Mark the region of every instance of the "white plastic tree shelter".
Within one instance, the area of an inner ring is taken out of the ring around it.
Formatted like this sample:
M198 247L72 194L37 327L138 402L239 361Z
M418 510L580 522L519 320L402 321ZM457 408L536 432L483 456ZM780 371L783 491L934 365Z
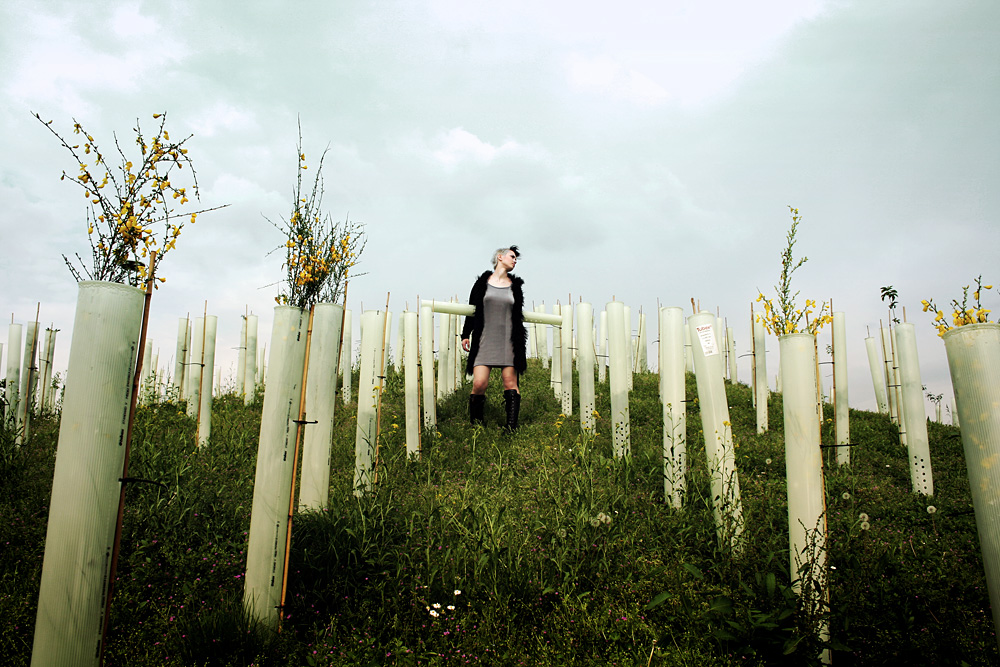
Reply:
M730 544L734 549L738 549L744 527L739 479L736 466L734 442L723 378L723 362L721 345L716 337L716 316L704 311L688 317L688 326L691 332L692 350L705 443L708 470L711 482L713 513L720 542Z
M359 375L357 421L355 443L355 469L353 485L355 497L365 495L374 487L374 465L377 445L378 431L377 409L381 384L379 369L382 364L380 347L384 339L384 314L377 311L364 311L361 320L361 351Z
M188 330L189 321L187 317L178 319L177 341L176 344L174 370L172 381L172 385L175 395L179 401L182 397L183 389L185 378L187 368L185 364L185 360L187 348Z
M578 333L577 338L578 353L577 358L577 367L579 380L580 406L580 428L593 434L595 421L594 417L595 405L595 387L594 383L595 361L593 334L593 310L590 303L582 302L576 305L577 329Z
M241 323L239 343L237 347L237 357L235 386L236 394L241 397L244 395L247 351L247 318L244 314L241 318Z
M766 333L763 323L755 319L753 324L754 399L756 410L756 422L758 434L767 432L769 428L768 419L768 411L769 391L766 358Z
M420 436L419 377L418 358L418 317L416 312L406 311L401 314L399 326L403 330L402 349L404 381L406 439L407 455L408 459L418 459L421 451Z
M814 618L826 610L829 603L826 542L827 534L823 465L820 443L820 431L815 397L816 377L815 337L807 332L779 336L782 376L789 534L789 555L793 589L800 596ZM820 638L829 639L829 623L824 621L820 629Z
M883 375L887 394L889 413L891 419L893 423L899 424L896 396L896 386L894 368L895 364L890 337L891 334L887 334L880 321L880 333L882 350L883 368Z
M434 316L432 306L433 302L420 302L420 318L419 325L421 329L421 365L423 409L423 427L429 429L436 426L436 407L434 378L433 337Z
M281 592L289 509L295 470L294 451L301 400L302 384L307 341L308 312L293 306L276 306L274 312L268 378L263 402L247 553L247 567L245 581L244 606L252 616L267 626L276 628L280 621Z
M203 334L201 370L201 383L198 395L199 404L197 409L198 429L197 440L199 447L207 444L211 436L211 417L213 397L213 381L215 370L215 360L217 325L217 316L207 314L203 321Z
M204 320L203 316L194 319L192 330L192 336L190 348L190 360L188 365L187 382L187 405L186 412L188 416L197 420L201 397L202 380L204 373L204 358L203 354L205 333Z
M536 331L536 337L537 355L541 360L543 369L548 369L549 365L548 328L539 323L535 323ZM546 314L544 303L532 309L534 312L540 314Z
M557 331L552 331L552 356L550 368L550 388L552 389L555 399L561 403L562 395L561 391L562 373L562 345L561 334ZM553 315L559 317L561 322L561 315L562 307L558 303L553 306Z
M150 403L152 391L151 385L151 373L153 350L153 340L147 337L142 354L142 363L140 383L139 404L146 405Z
M258 315L249 314L247 318L246 366L244 376L244 384L243 389L245 405L249 405L253 400L257 391L257 355L258 333Z
M894 381L892 390L895 397L897 421L899 428L901 442L904 447L908 446L908 440L905 428L905 405L902 398L902 380L899 366L898 347L896 336L896 327L889 326L889 335L891 346L893 374Z
M684 327L685 345L685 366L686 372L693 373L694 371L692 346L690 332L690 328L686 326Z
M909 456L912 488L915 493L930 495L934 493L933 478L927 430L927 419L917 351L915 327L914 323L902 323L895 326L898 357L901 377L903 428L906 434L906 440Z
M31 412L35 402L34 380L37 376L37 366L35 362L38 349L38 320L27 322L20 376L20 386L19 395L20 401L17 412L17 434L15 442L20 444L28 437Z
M342 396L344 404L349 404L352 400L353 366L353 335L352 312L350 309L345 309L343 321L343 337L340 355L340 371L342 375Z
M646 314L640 310L638 318L638 328L636 342L635 364L634 371L641 373L649 372L648 358L647 337Z
M631 456L630 435L629 385L630 367L628 350L630 346L629 333L625 327L625 305L620 302L614 301L606 304L608 327L610 401L612 414L614 456L619 457L627 457Z
M598 355L597 359L598 369L598 381L602 383L606 381L607 377L608 359L608 322L606 310L602 310L599 317L598 326Z
M452 380L450 376L452 374L451 367L453 362L450 356L453 334L451 330L452 318L447 316L451 311L435 310L446 314L439 319L439 341L437 375L437 400L441 401L451 393Z
M573 341L573 306L568 304L562 306L560 312L561 316L560 341L560 375L559 393L561 401L561 412L567 417L573 413L573 383L572 379L574 346Z
M328 508L331 449L336 401L343 307L339 304L321 303L314 306L312 330L309 340L309 366L306 377L305 409L302 448L302 465L298 507L299 511L312 510L322 511Z
M834 368L833 383L833 398L834 402L837 461L839 465L850 465L850 440L848 386L846 318L845 313L839 311L833 313L832 332L832 344Z
M144 292L139 289L115 283L80 281L64 395L45 544L31 664L40 667L55 665L98 665L110 562L123 470L124 448L120 445L126 434L133 370L136 359Z
M997 640L1000 644L1000 465L995 464L1000 458L1000 410L995 409L1000 402L1000 325L991 323L959 326L945 333L943 337L958 412L953 414L954 421L961 423L961 437L965 454L970 486Z
M660 363L659 372L661 377L663 420L663 454L664 498L675 508L681 507L686 487L685 473L687 465L686 446L686 402L684 356L684 322L683 309L676 307L664 307L659 310Z
M880 361L877 347L878 343L873 337L869 336L865 338L865 344L877 407L879 413L884 414L888 414L888 407L884 373L880 368Z
M624 309L622 314L624 329L626 337L626 343L627 367L628 371L627 376L628 389L630 393L634 386L634 371L635 367L634 356L634 343L632 335L632 324L631 307L624 304Z
M738 382L738 377L737 356L735 350L735 346L734 331L733 327L726 327L727 341L727 354L729 374L729 379L734 384Z

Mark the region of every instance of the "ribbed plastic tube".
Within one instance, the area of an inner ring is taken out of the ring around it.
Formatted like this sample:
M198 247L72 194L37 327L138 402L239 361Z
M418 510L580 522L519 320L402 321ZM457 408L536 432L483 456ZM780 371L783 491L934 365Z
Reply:
M723 364L722 349L716 334L716 316L704 311L688 318L699 401L708 467L711 482L713 513L720 541L730 543L734 549L738 547L743 529L743 521L739 479L735 461L735 450L723 377Z
M914 492L926 495L934 495L933 477L926 423L927 419L917 351L915 325L911 323L896 324L897 353L901 379L902 408L910 466L912 488Z
M35 380L37 380L37 367L35 360L37 353L37 323L33 321L27 323L23 354L21 360L19 397L20 401L17 411L17 434L14 442L19 445L26 439L29 433L31 411L35 402Z
M243 397L245 385L246 362L247 354L247 317L241 317L241 326L239 342L237 349L237 359L235 385L235 391L238 396Z
M321 303L314 306L309 352L309 367L307 371L304 437L302 441L302 467L298 507L299 511L328 509L329 500L329 485L333 431L343 310L341 305L330 303Z
M591 304L581 302L576 306L577 328L577 365L579 381L580 407L580 423L583 430L593 433L594 427L595 393L594 373L595 360L593 334L593 310Z
M608 323L606 311L601 311L598 323L598 356L597 360L598 368L598 381L602 383L606 381L607 377L608 359Z
M353 334L352 311L349 309L344 310L342 346L340 356L341 361L340 370L342 377L342 393L343 401L346 405L352 401L353 367Z
M552 358L550 368L550 386L556 399L561 403L562 397L561 385L562 377L562 350L561 335L559 331L553 331L552 346ZM559 316L561 325L562 320L560 303L553 306L553 314Z
M849 415L848 368L846 322L845 313L839 311L833 313L833 340L832 344L834 365L834 403L837 452L837 461L839 465L850 465L850 434Z
M640 311L638 319L638 326L636 350L636 366L637 372L644 373L649 371L648 360L646 314Z
M147 337L142 354L143 363L140 375L140 385L139 400L141 404L146 405L150 404L152 391L151 384L152 370L153 340Z
M355 496L362 496L371 490L374 482L373 471L378 436L377 413L378 393L380 389L379 370L381 349L380 344L383 338L382 328L384 320L382 313L375 311L367 311L362 314L361 327L361 356L359 373L358 404L355 449L355 470L353 487Z
M137 350L144 295L140 289L115 283L80 281L63 403L45 544L31 664L40 667L55 665L97 665L105 608L110 555L114 537L124 458L123 440L126 432L132 380Z
M687 326L684 327L685 345L685 370L690 373L694 373L693 356L690 334L690 328Z
M449 378L452 362L449 354L451 347L450 341L452 337L451 320L447 312L442 312L439 322L438 330L439 336L437 378L437 400L441 401L448 395L452 384Z
M561 310L562 321L560 331L560 342L561 354L560 369L561 373L560 388L560 393L562 414L569 416L573 411L573 374L573 307L569 305L564 305Z
M908 436L905 427L905 405L902 398L902 379L899 364L897 332L895 327L889 327L893 362L894 392L896 407L897 423L899 426L901 441L904 447L908 446Z
M1000 643L1000 464L1000 411L996 407L1000 402L1000 325L990 323L961 326L946 332L943 336L958 413L970 485L996 635Z
M663 421L663 439L664 493L666 501L676 508L681 507L686 487L685 475L687 466L686 447L686 417L684 351L684 318L682 308L664 307L659 310L660 347Z
M187 338L184 353L184 365L185 369L184 382L181 388L180 396L181 400L188 401L190 397L191 380L194 370L192 367L192 346L194 331L194 323L188 317L187 334Z
M200 447L207 444L211 436L211 417L213 397L213 382L215 370L215 360L217 325L217 316L207 315L204 324L205 329L203 355L203 363L201 387L199 394L200 406L198 414L198 441Z
M54 373L55 347L58 330L51 330L51 335L48 343L47 356L49 360L47 376L45 380L48 408L50 410L54 410L56 403L56 391L52 385L52 377Z
M956 427L960 427L960 417L958 413L957 406L957 401L953 395L951 403L951 417L952 425Z
M267 626L278 627L279 611L292 482L294 474L294 454L301 399L301 385L304 367L309 312L293 306L276 306L274 315L269 356L269 369L262 410L247 553L244 604L249 613Z
M880 368L880 362L878 354L878 342L871 336L865 338L865 343L866 349L877 407L879 413L884 414L888 414L888 407L884 373Z
M402 351L403 361L405 405L406 446L408 459L419 459L421 450L420 443L420 434L421 426L419 410L419 395L420 391L418 355L418 317L416 312L406 311L400 315L400 327L403 331Z
M7 373L4 377L5 384L4 397L7 402L7 413L5 417L9 428L17 428L17 413L21 403L21 324L12 324L7 325Z
M51 410L54 404L52 398L51 380L53 371L53 365L56 330L48 328L45 331L44 343L41 349L39 360L40 365L38 398L40 409ZM2 348L0 348L0 356L2 356Z
M256 394L257 388L257 355L258 333L258 316L252 314L247 316L247 322L246 365L244 377L244 401L247 406L252 402Z
M629 345L629 335L625 328L624 303L614 301L606 304L608 324L609 356L610 371L609 375L611 408L612 414L614 456L619 457L631 456L628 381L630 373L628 349Z
M187 377L187 415L197 421L201 397L201 388L203 384L203 377L206 371L203 358L204 342L204 317L198 317L193 320L190 359Z
M421 338L420 342L421 352L421 369L422 381L423 425L425 429L430 429L436 426L436 415L433 344L434 317L431 302L422 302L420 308L420 318Z
M548 335L549 328L540 326L536 337L539 353L542 362L542 366L545 370L549 368L549 354ZM542 315L546 315L544 303L535 308L536 314Z
M757 434L768 432L769 427L768 420L768 407L769 393L766 358L766 333L763 323L759 321L754 321L753 326L754 350L754 396L756 411Z
M404 360L405 332L402 317L397 325L397 337L394 358L394 369L397 374L402 372Z
M172 385L177 398L180 399L187 367L186 368L185 362L188 334L188 317L178 319L177 341L176 346L174 371Z
M789 535L789 554L793 588L800 596L804 592L810 597L804 602L815 611L823 607L829 600L829 591L824 586L827 579L826 548L827 528L826 523L824 481L816 398L816 370L815 339L812 334L798 333L779 336L782 377ZM829 637L828 624L820 632L821 636Z
M738 376L737 355L735 351L735 346L734 329L731 327L727 327L727 347L728 357L729 377L730 381L734 384L738 382Z
M883 375L885 383L887 398L887 403L890 417L893 423L899 424L896 396L896 386L894 368L894 356L892 350L893 346L891 340L891 329L887 332L880 324L880 331L883 365Z
M622 315L625 334L626 345L627 365L628 372L627 376L628 390L631 391L634 385L635 359L635 344L632 335L632 326L631 308L627 305L623 305L624 310Z
M390 345L391 341L392 311L385 311L384 316L382 354L382 367L380 375L385 376L389 365L392 350Z

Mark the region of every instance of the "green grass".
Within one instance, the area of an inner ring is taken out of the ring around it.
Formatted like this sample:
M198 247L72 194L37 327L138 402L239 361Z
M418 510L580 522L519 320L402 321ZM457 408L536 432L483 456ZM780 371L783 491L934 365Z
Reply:
M502 400L498 386L490 387L486 429L469 426L464 389L438 406L438 430L424 433L422 461L405 461L401 380L390 373L382 407L380 485L363 501L352 497L354 414L337 404L329 511L295 516L283 632L276 634L258 626L242 612L243 577L260 408L226 396L214 401L211 446L194 448L194 424L176 404L164 403L139 410L130 476L156 482L130 484L108 654L108 665L594 664L661 665L811 664L821 648L811 631L817 620L800 613L789 587L781 396L771 398L770 432L757 436L748 387L727 384L746 523L744 548L737 554L717 543L693 377L688 378L689 487L684 510L664 505L660 454L662 421L655 375L637 375L631 399L632 459L612 457L609 399L598 396L598 436L581 437L577 416L561 418L545 370L533 365L523 379L522 428L513 436L500 431ZM998 656L958 430L932 423L929 430L936 495L930 499L911 494L907 459L886 416L852 410L852 467L826 467L832 629L835 665L998 664ZM11 666L29 663L57 432L54 418L40 417L25 447L0 440L0 545L0 653ZM869 515L870 529L862 530L860 513Z

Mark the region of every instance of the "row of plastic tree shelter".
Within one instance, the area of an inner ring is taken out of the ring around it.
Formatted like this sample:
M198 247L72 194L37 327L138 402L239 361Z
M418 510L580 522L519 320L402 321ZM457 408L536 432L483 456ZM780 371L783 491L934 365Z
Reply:
M32 662L53 664L68 656L92 656L93 639L104 623L80 623L81 609L96 609L108 599L106 560L115 531L115 510L123 481L121 442L127 427L128 404L121 404L138 361L150 359L147 345L139 355L142 290L109 283L81 283L65 392ZM350 403L350 312L335 304L320 304L309 310L287 306L276 307L266 364L257 350L255 317L244 318L237 382L249 402L263 381L264 393L247 560L245 604L255 616L272 625L280 622L295 501L295 472L301 446L302 471L298 510L322 509L328 504L330 451L338 376L344 374L343 400ZM658 368L663 409L664 498L678 508L683 504L686 469L684 373L695 372L718 539L739 550L743 523L738 471L723 379L736 377L732 332L717 316L703 311L685 318L681 308L658 308ZM585 432L594 428L594 394L607 378L615 455L630 456L629 395L633 372L645 366L644 318L633 337L625 304L613 300L595 320L591 304L564 306L552 313L525 311L533 352L549 367L553 393L567 416L576 413ZM826 532L821 447L822 393L818 379L817 342L813 334L790 334L779 337L787 470L791 571L796 573L807 560L816 581L799 586L827 605L829 594L818 585L825 565ZM463 378L457 319L474 311L472 305L424 300L417 311L399 314L396 368L404 377L408 455L419 456L421 431L436 425L436 403L460 388ZM354 494L366 494L378 480L379 408L388 362L391 313L366 310L360 319ZM211 446L210 425L202 431L201 420L210 416L214 345L215 317L180 322L173 387L199 422L198 444ZM910 355L907 326L893 328L895 354L882 364L887 394L896 393L896 419L910 410L907 388L920 387L914 342ZM834 365L838 463L849 463L850 445L846 413L846 355L842 339L843 313L834 314ZM924 426L922 446L918 423L902 420L915 492L933 493L922 401L911 409ZM753 383L759 431L766 430L767 390L764 343L755 326ZM1000 531L982 528L1000 524L979 521L985 557L993 594L992 564L1000 553ZM955 383L958 408L964 425L978 399ZM988 514L977 501L977 519ZM439 313L436 344L434 313ZM552 331L552 348L543 342Z

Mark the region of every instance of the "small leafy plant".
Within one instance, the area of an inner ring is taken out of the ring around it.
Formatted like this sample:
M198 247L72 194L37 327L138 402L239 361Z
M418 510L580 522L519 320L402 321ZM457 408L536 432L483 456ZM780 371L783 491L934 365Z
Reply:
M297 148L297 178L293 193L294 199L290 217L279 224L271 223L286 235L284 267L286 271L283 289L275 299L278 304L307 308L320 302L337 302L344 293L350 269L356 265L366 244L364 225L347 220L343 223L335 222L330 215L322 210L324 187L322 172L327 150L322 153L311 188L306 192L303 188L303 174L308 168L303 150L300 126Z
M987 323L991 310L983 307L981 299L982 290L992 290L993 285L982 285L982 275L975 279L976 287L972 294L973 305L969 303L969 294L970 286L964 286L961 303L956 299L951 302L953 309L952 318L953 326L947 323L945 313L936 306L933 299L922 301L923 311L935 313L935 318L932 324L937 330L940 337L953 328L975 323Z
M789 206L789 210L792 216L792 223L786 237L786 248L781 252L782 269L778 284L774 288L777 294L778 303L776 307L773 301L758 290L757 302L763 303L765 313L757 316L769 333L779 336L792 333L807 332L814 335L826 324L832 321L827 302L822 302L816 315L811 321L809 316L814 313L817 303L813 300L806 299L804 309L798 309L795 302L800 292L791 293L791 275L809 259L804 256L796 261L793 255L793 249L798 226L802 218L797 208ZM800 328L800 323L804 317L806 324L804 328Z
M133 162L114 135L114 155L104 154L93 136L74 118L73 133L81 136L80 143L71 144L52 127L53 121L43 121L38 113L32 113L60 142L77 161L78 173L74 175L63 172L60 180L70 179L81 187L88 201L87 221L92 257L89 264L77 253L75 263L63 254L64 261L77 281L85 279L117 282L138 286L156 266L148 266L146 260L154 249L158 252L152 264L159 265L165 255L172 250L186 222L194 224L199 214L224 207L217 207L182 213L174 207L186 205L192 197L199 199L197 176L185 145L192 135L178 141L172 140L166 127L167 113L152 114L160 123L156 133L150 140L143 134L138 119L133 130L139 153ZM187 174L180 173L187 166Z

